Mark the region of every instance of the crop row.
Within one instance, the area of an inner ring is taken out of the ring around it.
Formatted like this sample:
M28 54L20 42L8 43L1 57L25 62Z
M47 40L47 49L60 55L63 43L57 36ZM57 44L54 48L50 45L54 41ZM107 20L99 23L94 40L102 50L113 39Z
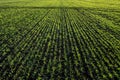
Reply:
M105 32L103 27L107 25L106 24L98 21L102 19L100 16L98 20L98 18L88 10L87 11L83 9L67 9L61 8L59 9L42 9L44 10L38 9L34 10L30 13L28 9L28 14L23 17L16 22L10 25L14 25L16 31L12 33L11 35L9 31L7 35L0 35L3 37L2 40L1 44L4 45L6 44L8 46L0 46L1 53L0 56L0 75L1 75L0 79L39 79L37 80L44 79L58 79L65 80L63 79L70 80L74 79L89 80L100 80L104 79L106 80L115 79L119 79L120 77L120 67L119 69L120 63L120 54L119 56L120 50L120 44L118 39L112 33L118 33L120 32L114 30L110 34L110 31L106 32ZM111 26L107 24L108 29L112 27ZM3 41L8 40L10 44ZM10 37L4 37L6 36L12 36ZM11 39L15 39L12 42ZM7 49L9 51L6 51L6 47ZM1 33L5 33L4 31ZM21 16L23 16L22 13ZM8 25L7 22L6 25Z
M0 47L1 51L2 49L1 53L4 53L0 55L4 55L8 56L6 54L12 50L14 49L15 45L19 45L18 44L26 35L28 33L33 29L36 24L39 24L37 22L42 20L43 17L44 17L44 11L47 13L48 12L44 10L43 11L42 13L41 11L41 14L37 15L36 14L40 13L40 12L35 13L34 11L33 14L28 14L30 17L27 16L22 18L22 19L19 20L19 22L13 22L15 23L11 22L12 27L11 25L10 27L4 26L3 28L5 29L2 29L2 33L4 34L1 34L1 43L2 45ZM0 62L2 59L1 57ZM42 15L43 14L43 16L40 16Z

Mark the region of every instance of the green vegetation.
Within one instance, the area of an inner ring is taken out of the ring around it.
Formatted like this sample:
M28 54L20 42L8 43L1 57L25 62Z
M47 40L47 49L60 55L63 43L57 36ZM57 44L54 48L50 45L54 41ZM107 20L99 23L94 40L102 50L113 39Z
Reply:
M120 4L120 0L0 0L0 80L47 80L51 79L56 80L119 80L120 78Z
M99 8L120 8L120 1L118 0L0 0L0 6L8 6L12 7L10 6L21 7L91 7L94 8L92 7L96 8L94 7Z

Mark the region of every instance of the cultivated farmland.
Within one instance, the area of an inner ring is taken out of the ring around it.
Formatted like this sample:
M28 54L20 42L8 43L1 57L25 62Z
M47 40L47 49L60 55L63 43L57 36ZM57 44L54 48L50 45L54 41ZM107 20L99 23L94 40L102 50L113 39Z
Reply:
M60 0L0 0L0 80L120 80L120 1L118 0Z

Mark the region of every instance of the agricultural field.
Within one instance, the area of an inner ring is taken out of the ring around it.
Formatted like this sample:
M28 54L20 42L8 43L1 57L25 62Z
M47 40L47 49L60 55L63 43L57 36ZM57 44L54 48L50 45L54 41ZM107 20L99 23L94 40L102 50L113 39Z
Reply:
M120 0L0 0L0 80L120 80Z

